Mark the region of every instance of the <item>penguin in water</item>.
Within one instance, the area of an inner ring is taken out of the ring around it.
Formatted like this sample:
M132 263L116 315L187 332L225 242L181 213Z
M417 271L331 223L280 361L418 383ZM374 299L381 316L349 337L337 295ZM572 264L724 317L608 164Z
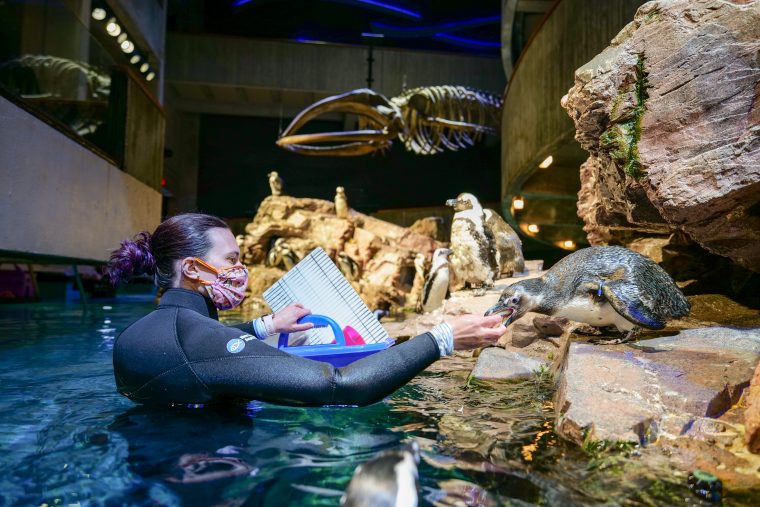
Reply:
M500 274L504 274L510 277L517 273L523 272L525 267L521 241L516 233L503 219L498 213L490 209L484 209L485 221L486 228L489 230L493 238L493 244L497 265L499 266Z
M382 452L372 459L358 466L355 470L349 485L341 499L340 505L344 507L416 507L418 503L418 493L419 483L417 466L420 459L419 445L413 441L402 449Z
M451 231L451 253L450 262L454 278L460 283L468 287L479 289L474 295L479 296L485 294L485 290L491 287L499 272L493 245L493 238L490 231L486 226L485 214L477 198L469 193L462 193L455 199L446 200L446 205L453 207L455 213L453 219Z
M282 194L284 184L282 179L276 171L271 171L273 172L268 173L268 180L272 196L281 196Z
M340 218L347 218L348 214L348 203L347 198L344 187L338 186L336 189L336 194L334 199L336 216Z
M599 246L581 249L563 258L541 277L517 282L506 288L500 297L498 303L486 311L485 315L503 314L508 318L507 325L529 311L565 318L597 327L615 326L620 332L627 332L626 337L612 343L622 343L634 337L641 328L662 329L669 320L687 315L690 310L690 303L668 274L651 259L623 247L611 246Z
M360 268L356 261L349 256L344 252L339 252L337 256L338 260L338 266L340 270L349 281L358 281L360 274Z
M441 306L448 295L449 291L450 275L450 270L448 257L451 251L445 248L439 248L434 251L433 256L432 264L423 289L420 304L421 312L428 313Z

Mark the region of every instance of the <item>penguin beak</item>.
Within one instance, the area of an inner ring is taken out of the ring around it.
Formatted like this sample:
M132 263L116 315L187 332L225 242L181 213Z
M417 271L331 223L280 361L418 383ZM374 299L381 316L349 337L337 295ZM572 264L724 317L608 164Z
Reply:
M503 325L507 326L511 323L515 314L515 309L500 302L490 308L485 312L484 316L497 315L495 314L501 315L506 319Z
M446 204L446 206L452 207L456 205L457 201L457 199L448 199L445 204Z

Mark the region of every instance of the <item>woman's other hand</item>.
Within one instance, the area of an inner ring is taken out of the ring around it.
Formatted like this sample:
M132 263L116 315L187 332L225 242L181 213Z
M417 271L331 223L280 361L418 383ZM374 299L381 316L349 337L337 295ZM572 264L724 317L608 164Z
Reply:
M472 314L466 314L446 319L446 322L452 327L454 338L454 349L468 349L480 347L492 344L502 336L506 332L506 328L502 323L502 318L499 314L486 317Z
M305 308L299 303L294 303L273 314L272 323L275 333L290 333L304 331L315 327L312 323L297 324L297 321L304 316L311 314L311 311Z

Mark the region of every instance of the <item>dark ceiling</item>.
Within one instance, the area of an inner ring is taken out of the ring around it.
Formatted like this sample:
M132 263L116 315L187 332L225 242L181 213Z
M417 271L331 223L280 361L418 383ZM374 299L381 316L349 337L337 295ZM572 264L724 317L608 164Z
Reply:
M350 44L358 44L410 49L500 55L500 0L359 0L170 0L168 30L212 33L236 36Z

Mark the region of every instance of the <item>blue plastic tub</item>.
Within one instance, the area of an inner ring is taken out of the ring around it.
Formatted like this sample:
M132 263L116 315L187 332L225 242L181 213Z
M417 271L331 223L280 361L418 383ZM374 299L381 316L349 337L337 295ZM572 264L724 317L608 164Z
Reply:
M281 333L278 342L278 348L288 353L309 359L331 363L334 367L342 367L362 358L391 347L392 343L384 342L359 345L346 345L344 334L337 322L329 317L322 315L315 315L311 314L299 319L298 323L313 323L315 327L330 327L335 337L336 344L328 344L293 346L288 346L289 333Z

